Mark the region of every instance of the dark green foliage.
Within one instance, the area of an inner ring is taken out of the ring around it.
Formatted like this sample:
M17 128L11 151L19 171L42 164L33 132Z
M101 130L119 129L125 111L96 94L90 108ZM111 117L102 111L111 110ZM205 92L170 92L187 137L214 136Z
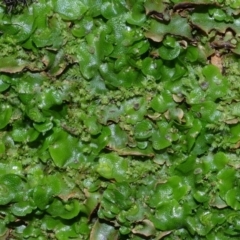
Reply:
M239 90L239 29L239 1L187 1L123 0L116 1L98 0L38 0L20 11L7 16L3 5L0 9L0 48L0 112L0 239L56 239L60 240L75 239L213 239L239 239L240 232L239 215L240 207L239 176L240 119Z

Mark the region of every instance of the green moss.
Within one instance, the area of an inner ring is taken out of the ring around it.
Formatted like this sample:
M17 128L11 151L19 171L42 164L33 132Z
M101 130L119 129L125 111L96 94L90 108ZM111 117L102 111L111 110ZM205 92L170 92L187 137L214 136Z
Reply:
M240 226L238 218L240 206L239 187L239 105L239 44L235 34L239 34L237 1L198 1L186 4L182 1L159 2L150 0L128 1L86 0L82 1L40 0L7 14L3 3L0 7L0 42L2 63L0 67L0 209L0 238L25 239L143 239L149 238L154 239L238 239Z

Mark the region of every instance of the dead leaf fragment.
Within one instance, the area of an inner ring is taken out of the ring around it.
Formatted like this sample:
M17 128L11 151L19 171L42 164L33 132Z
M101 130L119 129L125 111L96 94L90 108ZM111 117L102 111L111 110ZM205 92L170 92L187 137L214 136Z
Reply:
M217 53L211 56L211 60L210 60L212 65L213 65L219 68L219 69L222 73L223 67L222 60L221 56Z
M172 96L174 101L178 103L182 102L184 99L184 97L182 96L178 96L180 95L173 94Z
M142 236L149 237L155 235L156 231L153 223L150 221L146 219L144 220L136 225L137 226L133 228L132 231L135 234L144 235Z

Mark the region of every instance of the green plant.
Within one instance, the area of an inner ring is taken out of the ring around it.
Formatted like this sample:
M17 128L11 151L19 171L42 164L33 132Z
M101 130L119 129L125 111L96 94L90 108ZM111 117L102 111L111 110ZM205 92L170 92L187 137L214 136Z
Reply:
M238 1L182 1L130 0L108 1L38 0L18 13L6 14L5 7L0 6L0 44L1 48L0 81L0 155L0 237L4 239L117 239L239 239L239 215L240 205L239 190L239 101L239 38L239 20Z

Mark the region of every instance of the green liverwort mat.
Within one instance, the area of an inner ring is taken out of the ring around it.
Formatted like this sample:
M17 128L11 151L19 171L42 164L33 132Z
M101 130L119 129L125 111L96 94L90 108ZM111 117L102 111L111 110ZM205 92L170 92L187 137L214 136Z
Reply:
M200 239L215 240L240 239L240 78L240 1L236 0L165 0L38 0L34 1L20 0L2 0L0 4L0 197L0 239L53 240L153 240Z

